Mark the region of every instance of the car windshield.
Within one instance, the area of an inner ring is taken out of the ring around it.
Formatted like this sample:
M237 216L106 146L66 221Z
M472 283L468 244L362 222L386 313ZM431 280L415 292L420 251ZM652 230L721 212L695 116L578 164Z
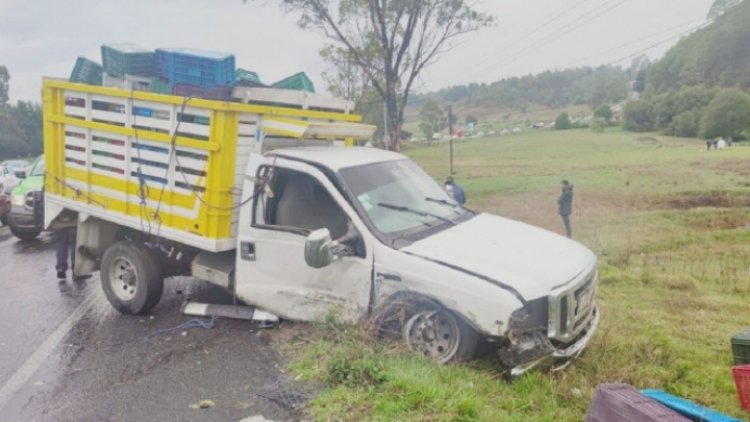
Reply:
M43 176L45 172L45 163L43 157L44 156L40 156L34 164L33 168L30 174L32 176Z
M443 225L452 224L467 213L437 183L412 161L404 159L341 169L340 173L345 183L372 224L381 234L390 235Z

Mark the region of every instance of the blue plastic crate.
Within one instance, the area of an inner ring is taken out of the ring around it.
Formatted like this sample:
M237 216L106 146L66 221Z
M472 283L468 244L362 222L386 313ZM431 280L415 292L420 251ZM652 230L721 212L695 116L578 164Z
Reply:
M649 397L679 413L695 421L708 422L741 422L740 420L699 405L687 400L667 393L663 391L651 389L646 389L641 391L644 396Z
M235 80L236 75L235 64L235 57L230 54L202 51L190 49L156 49L156 70L158 75L173 84L183 84L206 87L226 85L231 85Z
M118 43L116 44L105 44L101 46L102 64L104 71L108 74L115 77L123 77L127 74L148 77L154 76L155 71L154 52L133 44L125 43Z

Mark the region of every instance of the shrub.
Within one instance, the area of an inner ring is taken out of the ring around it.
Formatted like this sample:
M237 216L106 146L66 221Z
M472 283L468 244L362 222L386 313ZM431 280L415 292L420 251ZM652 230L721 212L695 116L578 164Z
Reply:
M564 112L563 112L556 118L555 123L555 129L560 130L566 130L571 128L571 122L568 113Z

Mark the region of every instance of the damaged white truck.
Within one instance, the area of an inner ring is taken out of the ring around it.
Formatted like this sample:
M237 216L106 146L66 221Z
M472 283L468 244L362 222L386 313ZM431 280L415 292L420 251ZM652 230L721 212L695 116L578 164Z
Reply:
M45 187L45 226L77 225L76 275L100 271L102 287L113 307L126 314L144 314L160 301L165 276L184 273L223 287L248 304L290 320L309 321L333 312L345 321L376 324L383 335L396 335L414 350L442 362L471 358L481 341L491 345L514 375L536 366L561 367L585 348L600 321L596 304L597 268L595 255L584 246L553 233L509 219L472 211L457 204L436 182L408 158L394 152L349 146L372 135L374 127L361 124L348 102L305 93L256 88L237 88L234 96L243 102L221 102L44 80L44 139L47 164Z

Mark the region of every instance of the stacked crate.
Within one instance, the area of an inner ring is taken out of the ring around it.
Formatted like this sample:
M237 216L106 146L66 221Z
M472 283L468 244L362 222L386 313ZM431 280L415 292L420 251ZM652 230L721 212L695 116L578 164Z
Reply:
M107 44L101 46L102 61L104 72L111 76L123 78L127 75L132 75L146 77L151 77L155 76L155 56L154 52L133 44L125 43Z
M214 87L234 84L235 79L235 57L230 54L202 51L190 49L156 49L156 69L158 76L172 84L181 84L205 87Z
M316 92L315 91L314 86L312 82L309 78L303 71L294 75L290 76L272 84L271 87L278 89L291 90L304 91L312 93Z
M93 85L102 85L102 78L103 70L101 65L92 61L82 57L78 57L70 77L71 82L83 83Z

